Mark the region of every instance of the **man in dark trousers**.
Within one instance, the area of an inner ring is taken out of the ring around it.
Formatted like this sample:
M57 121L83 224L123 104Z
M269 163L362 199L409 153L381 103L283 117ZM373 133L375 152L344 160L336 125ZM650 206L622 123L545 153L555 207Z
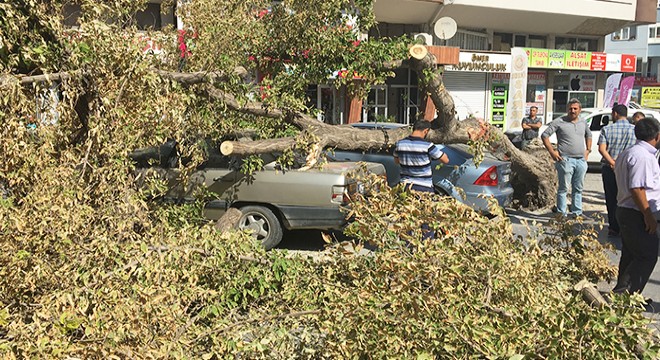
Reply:
M608 219L608 235L613 236L619 236L619 225L616 219L616 211L617 203L616 199L618 190L614 172L616 158L626 149L634 145L636 140L635 136L634 127L627 119L627 106L619 104L613 107L612 112L612 118L615 122L608 125L601 129L600 136L598 140L598 149L602 157L601 161L602 165L601 170L602 179L605 196Z
M655 156L656 148L660 142L660 124L654 118L644 118L635 125L636 144L622 152L617 159L614 170L618 187L617 201L618 205L616 216L619 224L622 241L622 248L616 287L612 291L616 293L622 292L641 293L649 279L657 262L659 237L656 232L657 224L656 216L660 208L660 168Z

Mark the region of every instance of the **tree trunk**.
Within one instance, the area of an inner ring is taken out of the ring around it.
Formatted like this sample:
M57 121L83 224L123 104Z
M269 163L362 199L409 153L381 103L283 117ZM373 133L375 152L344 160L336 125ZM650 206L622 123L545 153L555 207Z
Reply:
M221 233L224 233L232 229L235 229L243 213L239 209L233 208L229 208L223 215L223 216L218 219L215 225L215 229Z
M480 139L485 137L490 151L500 160L511 161L513 174L510 180L514 190L514 197L516 205L531 209L547 208L554 203L556 193L557 179L550 157L542 146L534 146L527 151L518 150L500 129L487 123L482 119L473 119L460 121L456 118L454 101L450 94L445 88L442 78L442 69L438 69L432 54L427 54L424 58L418 59L412 56L410 60L413 68L418 74L420 81L420 90L427 93L431 98L437 109L437 117L433 122L433 131L429 133L428 139L436 143L450 144L457 143L467 143L472 140Z

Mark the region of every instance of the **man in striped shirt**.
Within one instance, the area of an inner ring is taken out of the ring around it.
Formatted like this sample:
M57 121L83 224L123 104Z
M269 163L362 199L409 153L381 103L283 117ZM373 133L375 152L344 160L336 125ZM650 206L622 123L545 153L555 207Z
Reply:
M431 127L431 122L424 120L418 120L414 123L412 134L406 138L399 141L395 144L394 156L395 162L400 165L401 182L410 184L412 190L427 192L434 192L432 177L432 160L438 160L445 164L449 161L448 156L432 143L425 140L426 137Z

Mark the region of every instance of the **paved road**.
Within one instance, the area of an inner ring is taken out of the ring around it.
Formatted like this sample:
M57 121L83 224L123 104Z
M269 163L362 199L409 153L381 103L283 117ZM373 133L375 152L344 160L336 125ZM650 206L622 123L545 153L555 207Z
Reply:
M610 243L616 248L616 252L611 254L610 259L613 265L617 265L620 257L621 241L620 237L612 237L607 235L607 214L601 176L599 172L589 172L586 177L583 195L583 207L585 215L592 218L600 218L604 224L598 233L598 238L601 243ZM648 307L649 313L656 313L652 316L660 316L660 265L657 265L643 293L644 297L653 299L655 301L654 306ZM546 224L554 215L547 212L541 214L525 213L513 211L508 211L511 220L516 234L526 234L526 229L521 223L521 219L531 220L535 220ZM608 292L613 288L615 280L610 283L602 282L597 285L601 292ZM598 222L594 219L587 222L597 226Z

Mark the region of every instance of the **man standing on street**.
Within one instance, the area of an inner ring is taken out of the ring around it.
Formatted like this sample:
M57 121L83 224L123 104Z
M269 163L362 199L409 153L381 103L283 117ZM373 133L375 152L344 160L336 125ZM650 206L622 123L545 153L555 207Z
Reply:
M522 129L523 127L522 135L522 139L521 148L523 149L527 148L530 143L533 139L537 138L539 134L539 129L542 124L541 119L537 117L538 108L535 106L531 106L529 110L529 116L522 119Z
M634 113L632 117L631 122L633 125L637 123L640 120L645 117L645 114L643 112L639 111L638 111Z
M614 170L617 157L626 149L635 144L635 126L630 123L627 118L627 106L619 104L613 107L612 114L613 123L602 128L600 134L598 141L598 149L602 157L601 161L602 165L601 172L606 204L609 228L608 229L608 235L613 236L619 236L619 225L616 219L616 211L617 203L616 199L618 190Z
M568 186L570 181L572 190L571 213L575 216L582 216L582 194L587 167L587 158L590 151L592 140L592 135L588 125L585 120L578 118L581 111L581 103L576 99L571 99L568 103L567 115L551 122L541 136L544 145L555 163L558 177L558 183L556 211L566 217L567 213L567 202ZM549 137L556 132L557 136L557 150L555 150L550 142Z
M612 291L616 293L623 292L642 292L656 264L658 255L658 242L656 213L660 210L660 168L655 157L656 149L660 141L660 124L654 118L644 118L635 125L636 144L621 153L616 161L614 170L618 187L618 193L617 197L618 205L616 216L620 227L622 242L622 248L616 287Z
M424 120L418 120L414 123L412 134L396 143L393 156L396 163L400 165L401 182L410 184L412 190L427 192L434 192L432 177L432 160L438 160L445 164L449 161L448 156L432 143L425 140L426 137L431 127L431 122Z

